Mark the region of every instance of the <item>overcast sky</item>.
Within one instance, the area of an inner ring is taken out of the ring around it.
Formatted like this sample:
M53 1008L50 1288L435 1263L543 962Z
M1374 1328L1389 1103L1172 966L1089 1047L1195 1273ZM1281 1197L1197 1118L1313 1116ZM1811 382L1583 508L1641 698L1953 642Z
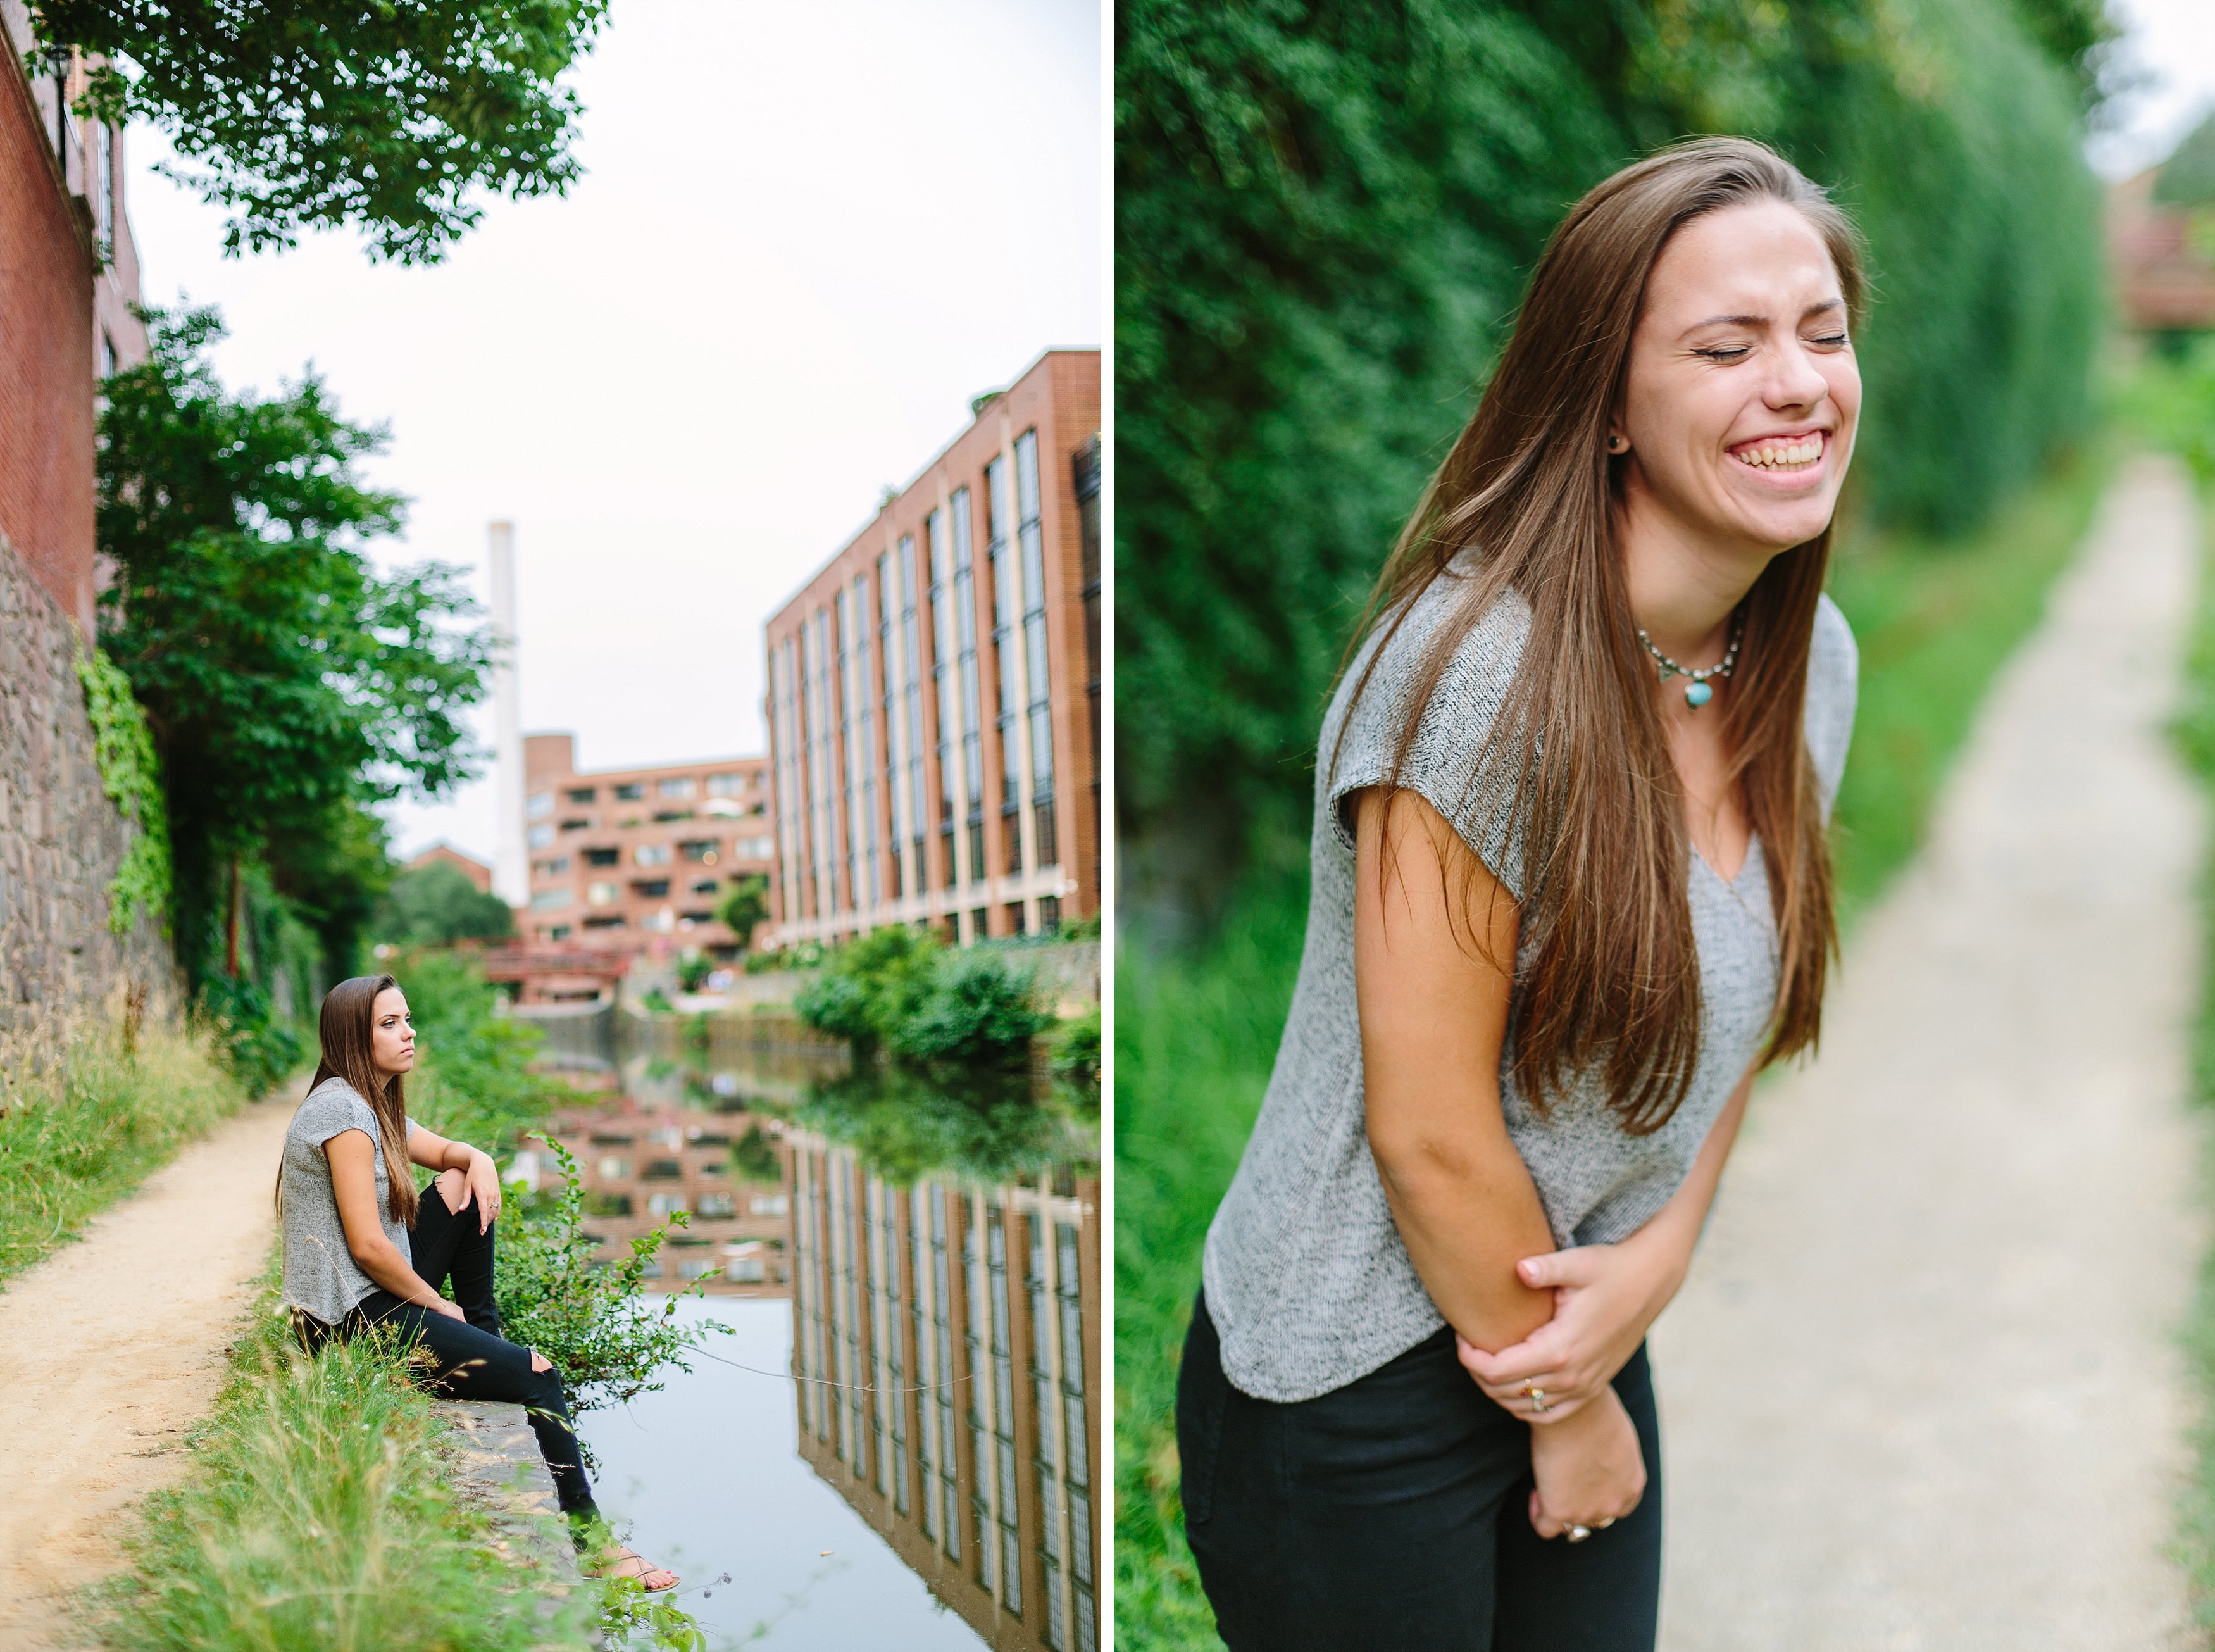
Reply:
M392 445L370 473L413 499L407 542L379 557L471 564L480 595L486 522L517 523L522 710L525 729L574 729L582 762L594 769L763 751L761 628L765 617L870 518L883 485L905 482L967 423L970 396L1007 384L1046 347L1104 342L1101 15L1097 0L615 0L611 27L573 75L586 107L577 150L586 174L566 199L489 205L483 222L439 267L373 265L352 234L321 235L288 253L224 260L221 215L151 171L164 149L156 133L131 133L130 212L150 303L216 303L232 329L218 360L228 384L273 389L312 360L350 418L390 423ZM397 807L394 846L404 854L441 837L489 860L495 838L488 777L445 805Z
M2095 138L2090 148L2095 165L2109 178L2126 176L2163 158L2180 138L2215 106L2215 0L2109 0L2109 11L2126 30L2120 50L2120 65L2132 82L2131 89L2117 99L2109 113L2114 129Z

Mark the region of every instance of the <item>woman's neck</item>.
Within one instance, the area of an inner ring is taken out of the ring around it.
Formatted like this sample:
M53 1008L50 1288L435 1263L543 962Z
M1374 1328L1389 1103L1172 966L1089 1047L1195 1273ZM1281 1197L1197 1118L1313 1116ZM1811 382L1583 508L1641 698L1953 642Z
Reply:
M1723 542L1697 533L1641 493L1634 492L1617 515L1617 531L1623 554L1627 593L1634 619L1660 651L1684 665L1696 668L1715 663L1727 647L1729 618L1775 553L1770 548Z

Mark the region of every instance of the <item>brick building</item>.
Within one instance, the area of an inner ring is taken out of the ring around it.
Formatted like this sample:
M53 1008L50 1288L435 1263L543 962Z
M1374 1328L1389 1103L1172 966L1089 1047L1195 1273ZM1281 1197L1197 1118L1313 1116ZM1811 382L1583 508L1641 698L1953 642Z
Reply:
M461 872L482 893L490 893L493 874L490 867L441 840L406 862L406 869L414 871L436 864L444 864Z
M735 956L738 939L714 914L734 880L775 871L767 759L756 757L594 771L579 771L571 734L539 734L525 740L526 841L530 857L530 904L518 917L518 930L530 944L635 954L695 948L715 956Z
M1089 1177L998 1188L929 1177L906 1186L874 1174L850 1151L789 1128L794 1359L800 1453L997 1652L1098 1652L1097 1565L1102 1552L1099 1182Z
M145 329L129 311L138 298L138 256L125 208L121 132L68 112L67 103L85 89L85 65L67 55L34 77L22 65L34 42L24 0L0 0L0 41L7 58L0 89L0 535L88 639L95 623L94 448L96 378L145 359Z
M1100 907L1100 356L1097 351L1049 350L1006 390L979 402L974 421L767 622L768 711L776 785L777 863L772 887L777 943L842 940L889 923L929 922L958 942L1050 930Z

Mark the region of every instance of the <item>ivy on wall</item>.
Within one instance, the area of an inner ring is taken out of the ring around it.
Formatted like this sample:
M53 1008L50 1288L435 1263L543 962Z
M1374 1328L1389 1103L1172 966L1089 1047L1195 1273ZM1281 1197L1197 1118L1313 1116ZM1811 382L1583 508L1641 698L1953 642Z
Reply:
M167 929L171 893L171 861L168 819L153 742L144 710L134 697L130 681L102 651L79 648L77 666L95 738L95 755L106 792L126 820L138 826L110 885L109 929L117 936L127 935L142 909Z

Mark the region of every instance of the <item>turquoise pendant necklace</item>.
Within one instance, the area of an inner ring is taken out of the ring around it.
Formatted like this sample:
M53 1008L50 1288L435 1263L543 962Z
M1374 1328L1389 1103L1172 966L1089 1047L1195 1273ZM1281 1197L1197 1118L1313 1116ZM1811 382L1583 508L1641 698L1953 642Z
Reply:
M1689 679L1684 694L1688 705L1696 710L1709 703L1714 693L1709 679L1732 677L1743 637L1744 620L1742 610L1733 619L1728 648L1722 660L1714 666L1697 670L1686 668L1660 651L1642 628L1636 630L1639 640L1659 666L1664 683L1672 676L1683 676Z

